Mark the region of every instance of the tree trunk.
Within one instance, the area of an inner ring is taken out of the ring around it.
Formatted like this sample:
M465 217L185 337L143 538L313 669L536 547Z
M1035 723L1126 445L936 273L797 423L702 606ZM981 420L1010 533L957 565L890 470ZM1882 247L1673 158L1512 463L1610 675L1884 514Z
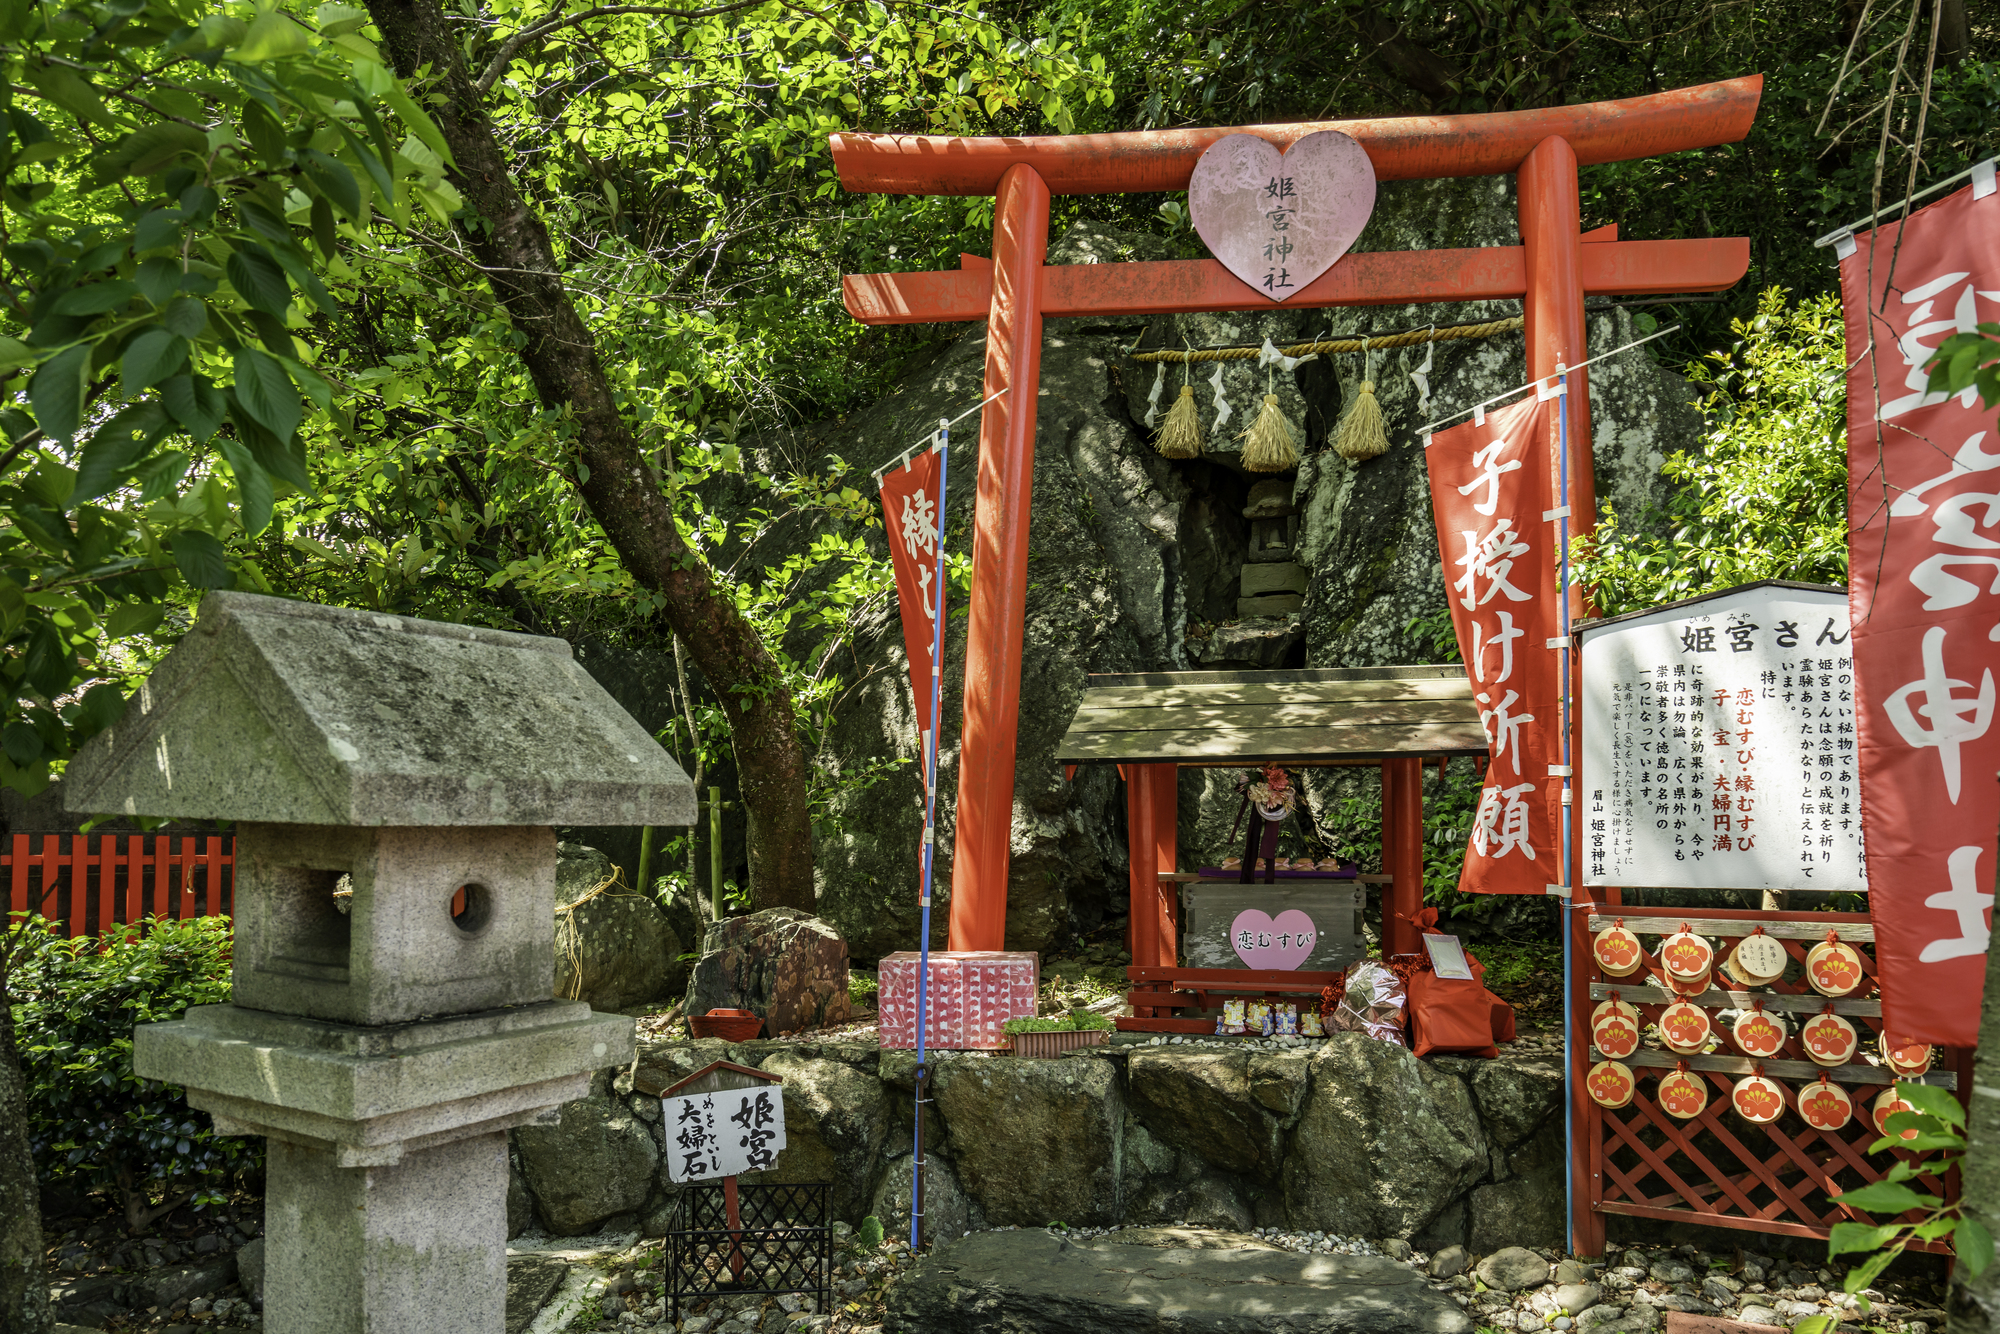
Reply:
M811 911L815 906L806 763L794 726L792 696L772 655L679 532L672 513L617 406L593 340L567 296L547 229L522 196L436 0L368 0L394 66L407 78L429 66L421 94L437 100L429 106L456 161L451 177L477 222L460 233L526 342L520 353L545 407L562 412L575 427L583 497L634 580L663 596L669 621L718 695L731 725L742 799L752 818L748 853L752 893L760 907L789 906Z
M14 933L26 927L0 928L0 1334L49 1334L54 1324L42 1267L42 1242L38 1183L28 1140L25 1080L18 1056L7 988L8 965L15 944Z

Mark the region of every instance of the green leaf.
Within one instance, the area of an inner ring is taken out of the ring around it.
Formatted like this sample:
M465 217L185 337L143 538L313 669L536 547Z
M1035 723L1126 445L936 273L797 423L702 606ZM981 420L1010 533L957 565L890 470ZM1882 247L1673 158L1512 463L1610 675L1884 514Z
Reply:
M173 300L166 308L162 317L162 325L172 332L190 340L197 338L206 326L208 315L205 303L198 296L184 295Z
M86 344L78 344L59 353L39 368L30 383L29 398L39 426L46 436L60 443L67 443L80 425L84 408L91 347Z
M285 250L277 250L273 257L295 283L324 313L338 314L339 305L314 273L296 255Z
M177 243L181 233L181 219L177 210L154 208L144 215L137 226L134 246L135 254Z
M171 427L171 419L159 403L146 402L129 405L96 431L81 452L73 490L68 500L69 508L96 498L114 489L122 478Z
M232 587L234 581L225 550L216 538L205 532L191 530L176 534L171 543L173 558L184 579L190 586L207 589Z
M82 120L101 125L115 124L94 87L68 68L51 65L42 65L30 60L19 67L23 76L45 99Z
M254 420L269 430L282 443L290 440L302 417L298 390L280 363L266 352L246 346L239 349L235 358L235 397Z
M245 136L263 162L274 167L282 166L286 163L287 146L284 128L276 116L260 101L253 97L246 101L241 118Z
M215 434L226 413L227 399L223 391L202 377L184 374L171 377L160 385L161 399L176 421L198 442L205 442Z
M180 480L192 462L187 455L177 450L168 450L150 457L135 470L134 481L140 486L140 503L145 504L174 495Z
M126 699L118 688L108 683L101 682L90 687L79 702L79 719L84 733L93 734L120 721L126 709ZM157 608L158 612L163 616L165 608ZM160 617L155 616L154 625Z
M1886 1244L1901 1230L1902 1224L1873 1225L1854 1222L1842 1222L1833 1224L1828 1237L1829 1257L1855 1251L1873 1251Z
M186 339L164 328L155 327L144 330L128 344L121 360L121 388L125 396L134 397L141 391L177 373L185 363L188 355L188 344Z
M166 607L160 604L141 602L125 602L114 607L104 621L104 632L109 639L120 639L137 634L148 634L160 624L165 615Z
M33 726L24 721L17 720L8 724L0 737L0 747L14 763L25 766L39 759L43 752L43 743L39 734Z
M290 303L290 291L282 269L266 248L253 242L243 242L228 258L225 268L232 286L251 308L263 311L280 320L285 319Z
M148 302L156 307L164 307L171 301L179 287L182 275L177 259L169 256L156 256L138 263L134 273L134 282ZM147 225L143 219L139 231L144 232ZM155 209L156 214L165 212Z
M1968 1211L1962 1214L1954 1243L1954 1249L1959 1262L1964 1265L1969 1276L1976 1279L1993 1261L1995 1254L1995 1242L1992 1234L1980 1218Z
M36 353L25 344L11 337L0 336L0 371L9 371L31 364L35 359Z
M361 216L362 197L359 185L346 165L328 154L308 149L301 156L301 168L313 185L351 220L359 222Z
M237 481L242 522L246 531L253 536L261 532L268 524L274 508L275 494L270 474L263 468L242 440L223 435L218 438L218 444Z
M1838 1328L1839 1320L1838 1315L1814 1315L1804 1319L1792 1327L1794 1334L1831 1334Z
M321 194L313 199L310 214L310 222L315 244L323 258L332 259L337 252L338 234L332 206L325 195Z
M448 166L454 162L447 143L433 120L407 93L399 81L382 91L381 98L403 121L407 128Z
M162 121L143 127L124 137L107 153L95 160L94 169L98 179L107 183L131 176L145 177L155 175L184 155L199 159L207 153L207 135L202 131L173 121Z
M95 315L122 308L139 292L135 283L120 279L89 284L72 290L59 299L52 309L56 315Z
M1898 1086L1900 1099L1910 1104L1917 1112L1933 1116L1951 1125L1963 1126L1965 1122L1964 1110L1954 1095L1943 1087L1918 1083L1905 1083Z
M251 24L244 38L228 55L231 60L241 63L259 63L285 56L303 54L311 49L306 31L289 17L277 9L268 9L261 12Z
M54 698L66 692L74 678L73 664L63 637L51 621L44 619L33 624L28 633L27 645L23 660L24 676L34 689L47 698Z
M1887 1181L1879 1181L1846 1193L1829 1197L1833 1201L1871 1213L1901 1214L1908 1211L1936 1207L1940 1202L1933 1197L1920 1194L1907 1186Z

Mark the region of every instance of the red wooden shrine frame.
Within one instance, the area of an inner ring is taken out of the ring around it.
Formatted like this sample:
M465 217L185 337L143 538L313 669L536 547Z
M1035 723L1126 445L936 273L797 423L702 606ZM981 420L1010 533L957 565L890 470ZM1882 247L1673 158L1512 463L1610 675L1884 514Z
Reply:
M1748 134L1761 94L1761 75L1631 99L1523 112L1050 137L989 138L835 134L829 140L842 183L854 192L995 196L992 259L966 258L958 272L855 275L843 279L847 309L866 324L988 320L978 474L949 936L952 950L998 950L1004 947L1041 335L1044 315L1128 315L1227 309L1271 309L1275 303L1210 260L1050 267L1045 263L1051 194L1184 191L1200 152L1222 135L1246 131L1283 147L1316 130L1338 129L1360 142L1383 181L1517 173L1520 247L1346 255L1285 308L1522 298L1528 380L1539 380L1587 360L1583 302L1588 294L1690 293L1727 289L1748 271L1746 238L1620 242L1613 227L1581 235L1577 168L1735 142ZM1133 966L1173 966L1173 923L1157 877L1174 869L1172 785L1146 766L1127 792L1132 805ZM1591 532L1595 507L1587 375L1571 371L1570 495L1573 533ZM1417 760L1385 763L1386 851L1421 846L1421 795L1401 793ZM1572 1113L1587 1116L1581 1046L1571 1043ZM1572 1163L1574 1198L1591 1198L1580 1165Z

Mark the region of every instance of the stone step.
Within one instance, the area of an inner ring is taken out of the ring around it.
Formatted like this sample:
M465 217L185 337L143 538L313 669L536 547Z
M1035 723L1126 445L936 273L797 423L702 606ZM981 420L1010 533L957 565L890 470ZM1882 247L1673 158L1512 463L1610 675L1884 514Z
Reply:
M1308 573L1295 562L1261 564L1246 564L1240 573L1240 595L1246 599L1266 594L1290 592L1304 594L1308 587Z
M1037 1227L1016 1232L983 1232L950 1244L928 1256L892 1290L884 1334L990 1334L1124 1334L1152 1330L1189 1334L1266 1334L1274 1329L1309 1334L1471 1334L1473 1322L1411 1268L1380 1256L1306 1255L1273 1249L1248 1236L1216 1232L1204 1238L1162 1237L1165 1245L1132 1245L1106 1239L1072 1241Z
M1237 603L1237 614L1239 619L1283 615L1302 610L1304 603L1304 595L1297 593L1279 593L1252 597L1240 597Z

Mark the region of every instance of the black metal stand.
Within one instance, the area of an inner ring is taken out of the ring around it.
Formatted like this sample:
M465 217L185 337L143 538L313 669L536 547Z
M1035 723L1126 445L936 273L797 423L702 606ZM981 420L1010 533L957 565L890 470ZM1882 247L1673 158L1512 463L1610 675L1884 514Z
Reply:
M680 1322L684 1302L707 1296L744 1293L813 1295L818 1300L818 1315L832 1314L832 1261L830 1184L736 1184L737 1216L732 1219L721 1181L687 1185L676 1202L665 1253L665 1281L672 1320Z

